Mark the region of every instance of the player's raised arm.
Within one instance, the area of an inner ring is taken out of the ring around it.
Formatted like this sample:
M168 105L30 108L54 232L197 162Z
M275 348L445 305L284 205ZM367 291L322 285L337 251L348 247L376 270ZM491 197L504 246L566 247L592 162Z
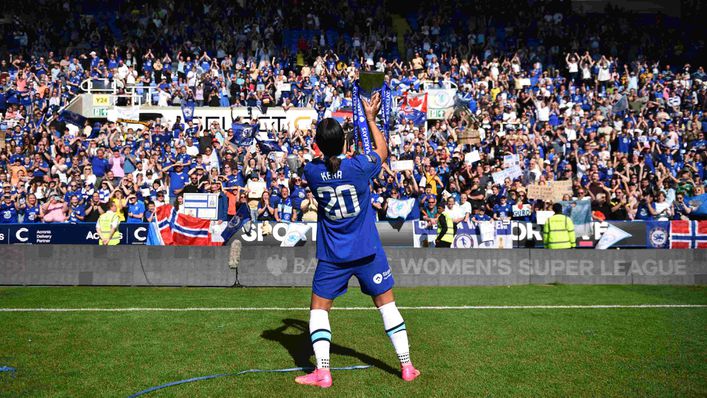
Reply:
M387 142L385 137L376 124L376 117L380 109L381 103L381 97L379 92L375 92L370 101L362 97L362 105L364 109L366 120L373 139L375 143L375 152L380 156L382 164L386 162L388 155L388 149Z

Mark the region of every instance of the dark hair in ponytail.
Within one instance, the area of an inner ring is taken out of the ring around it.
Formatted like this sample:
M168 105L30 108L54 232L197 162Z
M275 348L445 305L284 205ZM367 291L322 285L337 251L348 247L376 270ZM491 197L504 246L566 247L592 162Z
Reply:
M341 161L338 156L342 153L345 141L345 134L340 124L334 118L325 118L318 123L316 130L315 141L320 151L324 154L326 166L329 172L334 173L338 171Z

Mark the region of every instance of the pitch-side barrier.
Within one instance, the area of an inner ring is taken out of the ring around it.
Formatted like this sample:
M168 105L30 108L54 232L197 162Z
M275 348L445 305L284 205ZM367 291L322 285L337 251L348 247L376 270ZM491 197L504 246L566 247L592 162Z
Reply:
M287 248L235 244L229 247L99 246L87 245L0 245L0 285L101 285L148 286L310 286L316 265L315 245ZM390 247L385 249L397 286L451 286L536 284L551 283L582 284L707 284L707 250L668 250L634 249L610 250L472 249L410 248ZM354 277L351 286L359 284Z

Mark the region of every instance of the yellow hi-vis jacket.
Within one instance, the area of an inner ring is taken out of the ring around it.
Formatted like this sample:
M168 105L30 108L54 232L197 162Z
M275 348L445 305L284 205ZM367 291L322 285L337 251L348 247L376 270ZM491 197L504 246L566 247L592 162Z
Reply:
M107 211L98 218L97 225L100 233L101 239L99 241L99 245L103 245L103 239L109 238L108 237L112 228L115 227L116 231L110 239L108 245L118 245L120 241L118 229L118 225L120 224L120 219L117 213L111 211Z
M446 210L440 214L437 226L438 239L444 242L453 243L456 227L453 220L452 216L448 210Z
M576 245L576 240L573 221L568 217L561 214L555 214L546 220L543 229L543 240L545 248L552 249L563 249L574 248Z

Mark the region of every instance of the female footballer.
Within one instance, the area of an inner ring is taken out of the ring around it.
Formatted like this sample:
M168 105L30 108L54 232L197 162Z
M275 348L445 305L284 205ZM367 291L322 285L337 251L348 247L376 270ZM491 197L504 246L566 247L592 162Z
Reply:
M380 173L382 163L386 161L388 154L387 142L375 122L381 103L380 95L376 92L370 100L362 99L366 120L375 144L375 151L368 154L345 158L347 143L343 129L335 119L325 118L317 125L315 141L325 158L314 160L305 166L304 173L311 189L318 202L317 249L318 263L313 280L309 329L317 364L315 372L295 378L297 383L327 388L333 384L330 369L330 344L332 336L328 315L334 299L346 292L349 279L354 275L359 280L362 292L371 296L383 319L385 329L392 342L401 364L402 378L407 381L413 381L420 373L410 361L408 340L405 323L396 306L392 290L394 280L375 225L375 212L370 203L369 181Z

